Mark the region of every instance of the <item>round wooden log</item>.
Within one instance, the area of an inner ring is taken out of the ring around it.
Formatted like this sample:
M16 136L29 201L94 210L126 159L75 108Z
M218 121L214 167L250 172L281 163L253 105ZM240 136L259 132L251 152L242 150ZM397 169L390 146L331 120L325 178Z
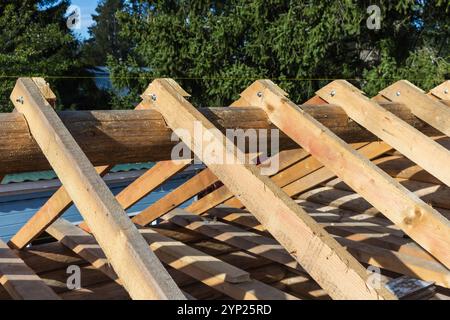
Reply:
M168 128L163 118L156 110L122 110L120 111L67 111L58 113L64 123L87 156L94 165L99 165L170 160L173 147L178 143L171 141L172 130ZM0 114L0 175L11 173L44 170L49 170L50 166L28 130L27 122L21 114L16 113ZM304 105L302 109L311 115L347 142L361 142L378 140L375 136L348 118L346 114L341 108L331 105L316 106ZM263 110L254 107L224 108L203 108L199 110L221 130L239 128L244 129L269 129L274 128ZM389 103L383 106L427 135L437 135L436 131L412 115L410 111L402 105ZM280 132L280 150L299 148L294 142Z

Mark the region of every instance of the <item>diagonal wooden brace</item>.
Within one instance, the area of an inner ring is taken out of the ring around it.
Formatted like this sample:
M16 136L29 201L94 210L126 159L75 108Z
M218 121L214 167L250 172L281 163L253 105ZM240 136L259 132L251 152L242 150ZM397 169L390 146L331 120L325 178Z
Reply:
M50 105L42 96L40 90L30 78L21 78L17 82L11 95L11 99L18 111L22 113L27 120L31 133L60 179L67 192L92 230L95 237L107 256L125 288L133 299L186 299L155 255L149 250L145 241L131 222L110 191Z
M197 155L209 168L239 199L256 217L264 226L295 258L302 266L327 292L333 299L396 299L386 290L373 288L367 284L368 275L365 269L320 226L290 198L267 177L261 175L255 166L242 164L237 160L240 150L225 148L226 138L222 133L216 131L214 125L209 121L197 110L165 79L159 79L152 82L147 91L148 97L152 97L149 101L164 117L167 123L173 130L181 128L188 131L194 137L194 125L200 125L203 130L210 130L208 135L202 136L199 142L182 136L183 141L195 152L197 146L208 146L207 151ZM217 164L213 156L223 152L235 161L231 164Z
M391 101L395 102L402 103L411 110L412 113L420 119L437 129L446 135L450 137L450 108L439 102L433 99L422 90L406 80L401 80L379 92L380 94ZM431 92L434 92L440 96L444 96L444 94L440 94L441 90L438 88Z
M279 95L275 85L270 80L256 82L242 93L245 99L255 105L261 106L267 113L272 122L340 178L354 190L362 196L418 243L448 267L450 263L450 252L448 248L450 241L450 223L438 212L425 203L379 168L353 149L342 140L284 96ZM431 233L435 237L428 237ZM327 91L329 96L331 91Z

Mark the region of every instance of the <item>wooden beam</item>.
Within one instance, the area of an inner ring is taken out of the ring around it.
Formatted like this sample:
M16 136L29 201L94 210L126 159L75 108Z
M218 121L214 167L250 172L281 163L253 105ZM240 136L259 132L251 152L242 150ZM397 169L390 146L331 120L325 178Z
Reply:
M92 163L96 166L114 164L170 160L172 151L177 142L171 141L172 130L167 127L161 115L156 110L113 110L111 111L66 111L57 113L63 122ZM0 174L52 169L36 142L30 134L25 118L20 113L0 114L0 149L9 151L0 153ZM244 130L249 129L269 129L273 127L263 110L254 107L228 108L219 108L202 108L198 110L221 130L239 128ZM312 116L346 141L350 143L354 142L377 141L378 138L354 122L351 122L346 114L340 107L331 105L313 106L304 106L306 112L310 112ZM436 130L415 117L408 108L401 104L389 104L382 106L429 136L439 134ZM286 150L298 148L297 144L281 133L280 138L280 150Z
M164 236L151 229L139 229L141 233L153 251L163 263L235 299L296 299L294 297L250 278L249 273L214 257L206 254L183 243ZM63 219L59 219L47 230L50 234L112 279L120 284L114 271L108 263L107 259L94 237Z
M207 168L201 172L150 206L134 217L132 221L137 224L143 226L147 225L153 221L187 201L210 186L219 181L215 175ZM306 157L307 153L303 150L287 150L281 152L279 155L279 166L281 170L294 164L298 161ZM207 201L209 205L216 206L207 200L211 193L200 200L193 203L195 204L204 202L202 201ZM226 187L220 187L219 190L225 188L226 190ZM192 204L189 208L193 209ZM213 195L216 191L212 191Z
M351 148L342 140L312 117L279 93L275 84L268 80L262 80L255 83L242 93L242 97L253 105L258 105L266 111L271 121L309 152L393 222L418 243L445 265L450 267L450 252L447 247L450 242L450 224L448 220L368 160ZM329 97L331 91L327 90L325 96ZM320 91L319 96L323 96ZM337 95L341 95L338 90ZM367 99L368 103L373 103Z
M285 186L283 189L288 195L292 197L297 195L305 191L329 180L336 176L335 173L329 170L326 166L321 168ZM360 154L370 160L375 158L383 154L392 149L390 146L382 142L374 142L358 150Z
M188 132L194 137L194 124L199 125L209 133L199 141L184 141L190 148L195 150L195 145L208 146L205 154L196 154L222 182L228 187L286 249L292 254L303 267L323 288L332 297L336 299L395 299L395 297L384 289L378 290L367 285L367 274L363 267L347 252L321 227L267 177L261 176L255 166L240 164L236 157L243 159L243 155L239 154L240 150L229 150L226 146L226 139L224 135L214 130L215 126L178 93L168 80L159 79L152 82L146 92L146 96L152 101L153 107L161 113L171 128L182 128ZM224 152L229 159L235 159L234 164L217 164L214 160L214 155L223 156Z
M381 91L380 92L381 95L394 102L402 103L406 106L419 118L448 136L450 136L450 108L431 98L423 91L408 81L404 80L401 80ZM438 95L441 91L439 88L433 91ZM428 154L425 150L424 154ZM442 96L445 94L440 94Z
M157 163L143 175L128 186L117 195L116 198L119 203L124 210L127 210L140 200L160 186L166 181L190 165L191 160L185 160L173 161L167 160L169 161L161 161ZM86 231L90 231L86 222L82 222L79 227Z
M71 197L68 195L63 185L50 198L18 232L14 236L9 242L10 246L17 249L23 249L36 238L41 234L73 204ZM148 172L134 182L132 188L128 188L119 194L118 198L123 204L122 206L128 208L144 197L159 186L165 181L189 165L191 160L183 160L173 165L162 162L158 163ZM46 100L56 98L43 78L33 78L33 80L38 86L42 95ZM100 177L105 175L115 166L111 164L106 166L100 166L95 168ZM86 223L82 223L80 227L88 228Z
M133 222L141 226L145 226L170 211L179 206L210 186L218 181L217 177L207 168L206 168L183 184L160 199L131 219Z
M30 78L20 78L17 82L11 96L11 100L18 111L22 113L27 120L31 133L57 174L69 195L88 224L129 294L133 299L185 299L182 294L160 262L148 249L144 240L118 203L106 185L49 104L41 95L39 89Z
M48 287L40 277L36 275L34 271L27 266L24 261L20 258L0 239L0 284L3 286L13 299L20 300L60 300L59 296L52 290Z
M360 93L359 90L346 81L338 80L329 84L316 93L331 103L339 105L347 112L350 117L407 157L438 178L450 187L450 170L443 170L450 162L450 151L412 127L391 113L382 108L375 102L371 101ZM440 113L440 109L445 108L448 112L448 128L450 134L450 109L443 105L435 102L424 94L407 88L405 82L399 82L395 85L382 91L383 95L393 100L391 92L395 89L402 93L400 97L401 102L410 101L404 104L410 105L418 102L417 106L426 110L428 115L441 119L446 119L446 113ZM436 109L433 116L432 109L436 107L432 105L436 103L439 109ZM432 108L426 108L423 100L430 102L427 106ZM413 100L408 100L408 95ZM431 121L430 125L435 125ZM412 109L414 113L415 108Z
M32 79L33 81L39 89L42 95L53 108L57 107L56 106L56 101L57 99L55 94L52 90L48 82L45 81L45 79L38 77L33 77Z
M359 221L355 216L347 219L340 216L335 222L325 223L320 217L318 210L306 206L302 203L304 209L325 227L344 245L349 249L360 262L378 266L384 269L430 281L447 288L450 287L450 275L447 269L424 251L413 243L398 237L391 237L395 239L388 239L379 232L385 228L379 225ZM225 239L231 232L235 239L228 241L246 248L251 247L250 251L257 252L259 245L255 241L253 245L244 245L246 239L251 239L251 234L241 228L239 236L239 228L231 229L224 224L220 222L212 226L216 231L207 230L208 221L201 223L186 215L181 219L181 214L173 220L180 224L188 223L187 228L191 230L212 236L217 239ZM255 230L264 231L256 219L250 214L242 214L245 219L239 219L234 213L228 213L225 208L211 210L208 215L232 222L236 225L241 225ZM377 244L384 241L388 246L392 244L392 248L383 248L370 242L371 239L377 239L377 235L379 240ZM354 227L345 227L345 225L359 225L363 226L356 229L361 232L367 228L367 233L361 233L356 232ZM274 246L273 251L278 250ZM265 244L271 243L266 240ZM394 241L398 239L403 241ZM349 223L346 221L354 221Z
M432 89L431 91L430 89L430 94L442 100L450 100L450 80L446 80L446 81Z
M195 202L186 208L187 211L198 214L201 214L218 205L223 203L228 206L239 208L243 207L241 202L228 190L226 186L221 187ZM274 175L271 179L278 187L282 188L296 180L297 180L323 167L323 165L313 157L310 156L302 160L286 169ZM357 149L367 145L367 143L361 143L357 144L353 144L353 147Z
M10 240L7 244L11 247L20 250L24 248L40 235L73 204L72 200L63 185L62 185L47 201L19 230ZM95 167L98 174L102 176L108 172L113 167L107 166Z

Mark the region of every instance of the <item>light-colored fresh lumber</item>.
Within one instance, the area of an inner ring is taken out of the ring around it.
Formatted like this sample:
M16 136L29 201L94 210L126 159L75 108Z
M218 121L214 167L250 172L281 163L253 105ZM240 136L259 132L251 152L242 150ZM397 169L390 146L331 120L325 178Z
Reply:
M47 101L43 98L38 88L30 78L19 78L11 95L11 100L16 108L27 120L31 133L60 179L67 192L91 229L95 237L101 246L125 288L133 299L184 299L183 295L155 255L149 250L145 241L131 222L93 166Z
M157 163L139 178L133 182L123 190L115 197L124 210L128 209L147 195L163 184L166 181L187 167L193 161L189 160L182 160L174 161L169 160L165 161L161 161ZM79 225L79 227L89 232L89 228L85 221Z
M191 160L180 160L178 161L161 161L156 163L153 167L132 183L132 187L127 187L115 197L124 208L129 208L167 181L190 165Z
M342 140L280 93L278 87L269 80L256 82L240 95L252 105L262 107L268 114L271 121L307 151L314 156L399 227L407 234L446 266L450 266L450 252L447 247L450 242L450 222L439 213L416 196L356 151L351 148ZM326 90L329 97L330 91ZM372 102L367 99L368 103Z
M450 100L450 80L446 80L446 81L432 89L431 91L430 89L430 94L442 100Z
M374 163L391 176L395 178L407 179L412 181L416 181L429 183L439 185L444 185L441 181L424 170L422 168L403 156L389 156L383 157L374 161Z
M147 99L152 100L153 107L163 115L168 125L174 129L182 128L194 136L194 127L195 123L211 133L199 141L183 141L195 152L195 145L208 145L206 154L196 154L208 167L239 199L257 218L267 229L297 260L302 266L322 287L333 299L396 299L384 289L378 290L367 285L367 271L326 232L291 199L283 192L267 177L261 175L255 166L240 164L236 157L240 150L229 150L226 146L226 137L221 133L216 131L214 125L189 103L177 90L177 86L173 80L157 79L149 87L146 92ZM234 164L218 164L213 155L221 157L225 155L224 159L235 159ZM241 154L238 158L245 158Z
M413 192L418 196L425 202L431 205L436 208L450 209L450 188L445 186L433 184L417 181L405 179L397 178L396 180L398 181L409 190ZM348 191L352 191L350 187L348 187L341 179L337 178L326 183L326 186Z
M219 181L215 175L207 168L206 168L179 187L168 194L132 218L133 222L141 226L147 225L171 210L179 206L215 183ZM295 149L293 150L286 150L282 151L278 154L279 168L281 170L293 165L297 162L307 157L308 153L301 149ZM193 205L188 207L194 212ZM209 204L214 207L214 200ZM133 188L131 184L124 192L128 189ZM201 203L208 199L201 199ZM197 200L194 205L199 203ZM176 164L168 165L169 167Z
M176 209L164 216L163 219L170 222L247 251L257 255L282 264L288 267L304 272L304 271L298 264L277 241L269 237L254 233L250 230L247 230L221 222L191 214L181 209ZM379 260L379 266L392 271L407 274L411 276L418 277L431 281L436 281L441 285L447 287L450 285L450 275L447 269L438 262L427 259L423 259L370 245L364 245L354 241L347 241L344 245L352 249L352 253L359 261L366 263L369 259L371 262ZM345 238L333 235L333 237L341 241L347 240ZM386 257L392 257L391 261Z
M73 204L72 200L65 190L63 185L49 199L27 222L14 236L9 242L10 246L17 249L23 249L43 232ZM119 194L117 197L126 208L130 207L149 193L158 187L165 181L189 165L190 160L182 160L173 164L170 161L158 163L145 174L134 182L132 187L128 188ZM56 96L52 92L45 80L41 78L34 78L33 81L37 83L42 95L48 102L52 101L55 103ZM115 166L111 164L106 166L100 166L95 168L100 177L105 175ZM85 222L79 227L87 227Z
M360 124L397 150L445 183L450 187L450 170L442 170L450 161L450 151L380 106L366 97L354 86L344 80L336 80L319 90L317 94L329 102L341 106L353 120ZM430 119L420 118L442 131L444 127L448 128L446 134L450 134L450 109L431 99L417 88L407 83L401 81L382 91L383 96L403 102L411 108L412 112L416 114L421 110L420 114L427 115ZM402 92L398 98L395 92ZM439 125L435 124L440 119Z
M13 250L8 247L1 239L0 241L0 285L3 286L13 299L20 300L60 300L59 296L52 290L48 287L40 277L36 275L34 271L26 265L24 261L15 254Z
M9 241L8 244L11 247L19 250L24 248L45 231L45 229L49 226L65 212L73 203L71 198L62 185L47 201L20 229ZM107 173L111 167L107 166L95 167L95 169L99 175L103 175Z
M157 255L160 260L169 266L235 299L295 299L294 297L250 278L249 273L191 247L183 243L164 236L151 229L138 229L149 245L151 250ZM120 284L114 271L109 264L103 252L93 236L63 219L58 219L47 231L62 243L89 262L95 267Z
M401 80L380 91L380 94L393 102L402 103L411 110L412 113L422 120L448 136L450 136L450 108L447 106L433 99L422 90L406 80ZM433 92L439 93L439 89ZM422 151L427 154L425 150ZM400 149L399 151L403 153Z
M131 219L133 222L141 226L145 226L187 201L219 180L215 176L208 168L206 168L183 184L160 199Z
M219 181L215 175L207 168L196 175L182 185L165 196L144 210L133 218L133 222L139 225L144 226L159 218L166 213L182 204L210 186ZM293 165L308 156L304 150L298 149L296 150L289 150L281 151L279 155L279 168L283 169ZM207 200L211 193L200 200L196 201L188 207L190 212L194 212L194 206L202 203L208 201L208 207L214 207L216 202ZM219 190L224 188L228 191L225 187L220 187ZM211 194L215 194L214 190Z
M378 233L383 227L377 226L372 223L362 223L355 220L351 223L343 223L339 221L351 221L351 219L342 219L335 223L320 223L330 229L332 234L344 245L348 245L352 252L359 261L372 264L395 272L406 274L428 281L436 282L436 284L446 287L450 287L450 274L447 268L439 263L422 249L413 243L409 243L404 239L394 237L388 238L385 233L379 235L379 241L369 241L372 240L377 240L374 226L370 228L370 224L379 228ZM220 213L220 209L207 212L213 216L245 226L256 230L260 230L257 220L251 215L247 216L247 219L233 219L233 216ZM302 204L304 209L312 216L316 219L321 219L317 209L311 209L311 207L305 207L303 202ZM346 225L354 226L358 224L362 226L357 229L363 231L367 227L367 234L356 233L353 227L346 227ZM218 230L222 229L224 236L229 231L224 227L218 228ZM205 232L198 223L196 229ZM385 242L385 247L380 247L379 244ZM217 232L216 237L223 236ZM395 247L392 250L389 246ZM338 231L344 231L344 234ZM245 237L245 231L242 236Z
M228 190L226 186L222 186L192 204L186 208L187 211L198 214L201 214L218 205L223 203L228 206L238 208L243 207L242 203ZM324 166L313 157L310 156L305 159L302 159L285 170L283 170L271 177L272 181L278 186L282 188L288 184ZM367 145L367 143L356 143L351 146L357 149Z
M319 169L285 186L283 189L288 195L292 197L299 194L324 182L336 176L332 171L325 167ZM369 159L375 158L383 154L392 148L386 144L382 142L374 142L358 150L361 155Z

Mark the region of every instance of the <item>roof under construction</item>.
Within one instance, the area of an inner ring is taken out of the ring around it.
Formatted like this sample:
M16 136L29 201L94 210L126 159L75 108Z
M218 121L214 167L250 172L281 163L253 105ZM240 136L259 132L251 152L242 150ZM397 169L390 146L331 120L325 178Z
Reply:
M56 112L53 107L56 97L42 78L19 78L11 95L16 112L0 116L0 175L41 170L54 170L62 185L8 243L0 242L0 299L27 299L293 299L450 299L450 270L450 150L450 82L446 81L427 93L405 80L396 82L371 99L346 80L336 80L323 87L308 101L300 105L291 101L287 93L269 80L259 80L250 85L230 107L197 109L189 101L189 96L173 79L156 79L149 85L136 109L126 111ZM220 152L233 159L255 156L235 146L229 148L224 131L235 129L280 129L279 153L270 155L278 160L278 170L268 175L261 174L265 164L221 163L214 161ZM192 164L194 155L206 167L131 219L125 211ZM102 179L116 164L156 161L156 163L115 197ZM220 129L198 141L179 135L185 146L194 152L180 161L170 158L174 145L171 133L182 130L194 138L197 127L206 130ZM69 289L67 285L67 267L78 264L82 275L81 288ZM60 217L74 203L85 221L75 226ZM42 245L32 242L45 232L56 240ZM198 152L199 145L208 147ZM187 207L182 205L194 199Z

